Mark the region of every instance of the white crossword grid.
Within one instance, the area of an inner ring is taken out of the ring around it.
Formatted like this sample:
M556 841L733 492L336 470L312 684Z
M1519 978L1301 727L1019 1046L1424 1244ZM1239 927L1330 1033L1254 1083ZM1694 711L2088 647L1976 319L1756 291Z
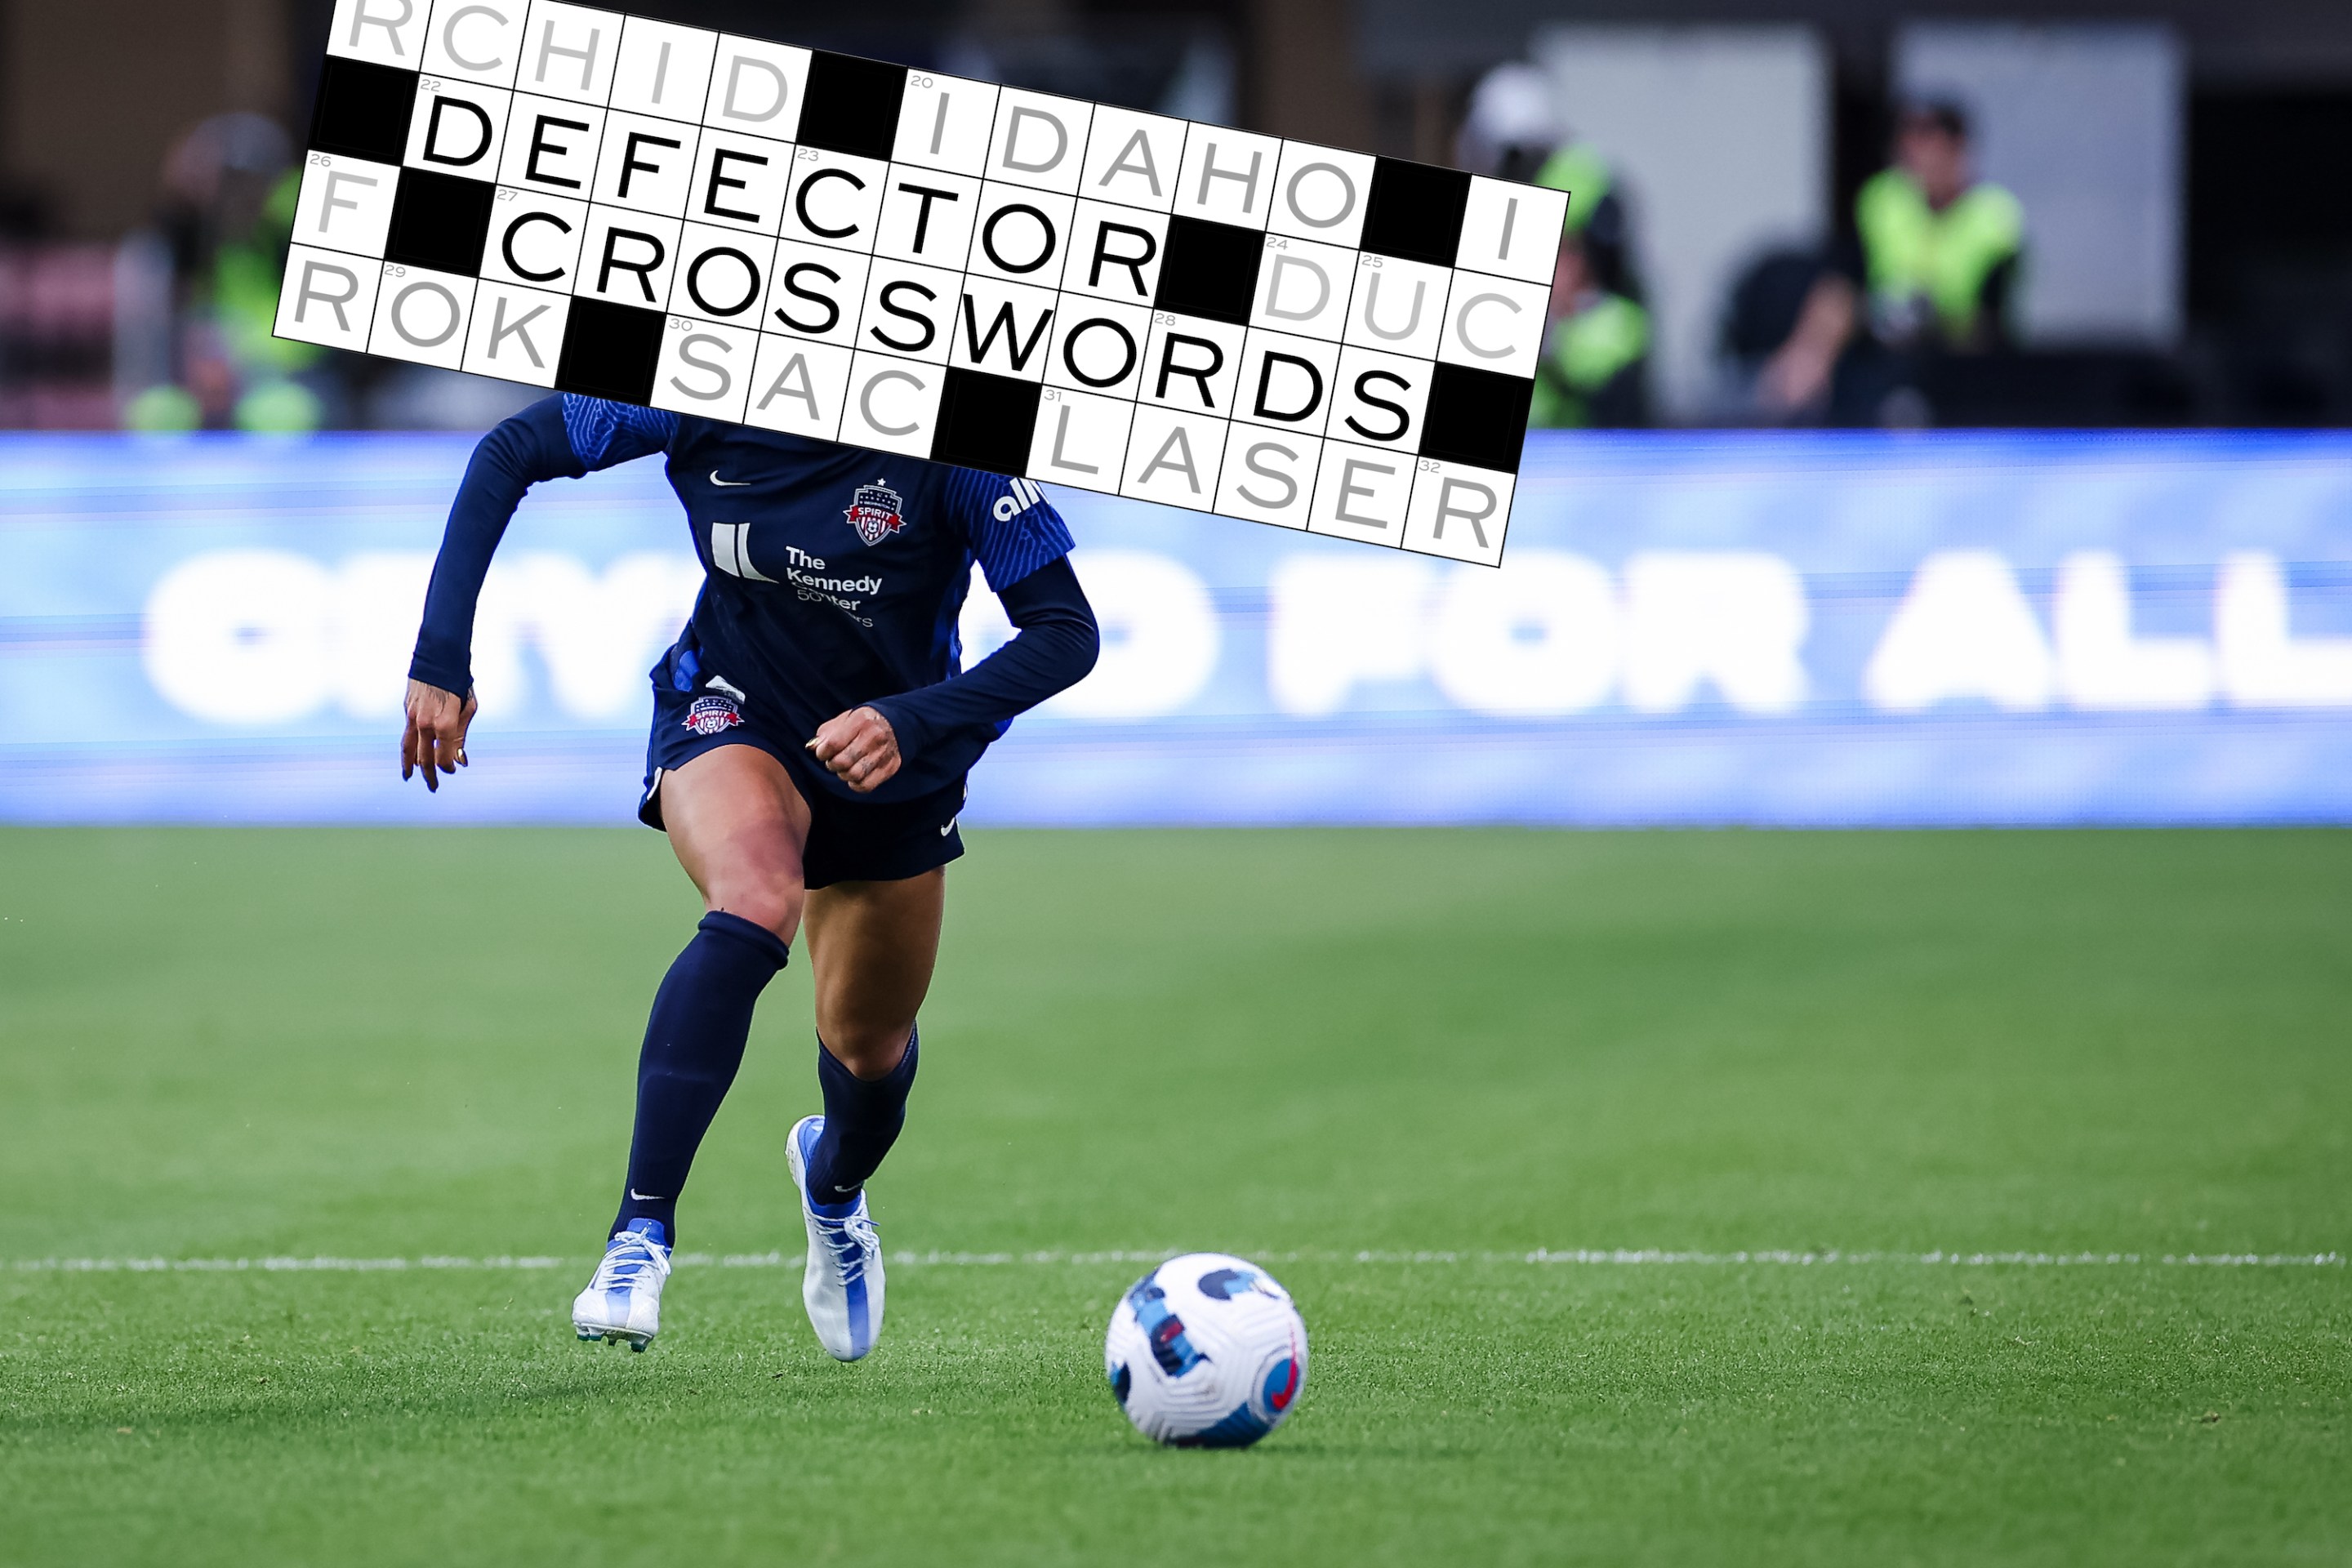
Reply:
M1499 563L1542 341L1566 193L549 0L337 0L275 330L289 338L1486 564Z

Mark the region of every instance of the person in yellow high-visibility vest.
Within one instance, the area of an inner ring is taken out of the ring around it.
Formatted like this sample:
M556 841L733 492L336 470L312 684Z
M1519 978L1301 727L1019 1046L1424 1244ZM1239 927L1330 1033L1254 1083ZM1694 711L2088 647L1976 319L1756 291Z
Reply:
M139 391L121 410L129 428L159 431L226 426L252 431L302 432L320 426L325 407L314 383L325 350L272 336L280 277L292 231L301 170L287 167L287 139L282 130L261 116L242 112L212 117L191 129L173 148L163 171L166 202L158 225L174 254L176 323L172 377Z
M1601 287L1587 252L1585 237L1571 228L1563 234L1558 255L1543 353L1538 362L1529 418L1531 427L1627 427L1648 423L1645 375L1652 331L1647 310L1629 297Z
M1622 204L1613 192L1609 168L1589 144L1572 142L1554 153L1538 173L1535 183L1570 193L1557 258L1549 316L1529 415L1531 427L1621 427L1647 424L1646 371L1651 338L1650 316L1633 294L1623 235Z
M1856 198L1855 217L1874 325L1883 340L1896 343L1930 339L1948 348L1968 350L1993 346L2007 340L2007 313L2024 243L2023 211L2016 197L2003 187L1975 178L1966 114L1953 103L1926 103L1906 108L1898 125L1895 164L1866 182Z
M1758 403L1769 414L1799 415L1829 404L1833 376L1874 408L1885 393L1908 380L1905 363L1912 350L1971 352L2007 346L2012 340L2010 319L2024 248L2024 211L2011 192L1975 177L1967 116L1955 103L1924 102L1906 106L1898 118L1892 165L1865 182L1855 201L1855 240L1827 260L1786 341L1768 358L1757 380ZM1874 357L1873 374L1840 373L1851 347Z
M1529 415L1532 427L1622 426L1647 423L1643 381L1652 329L1633 269L1624 204L1609 163L1596 146L1571 134L1559 119L1556 85L1542 68L1514 60L1490 69L1474 90L1455 148L1457 164L1475 173L1534 183L1568 193L1550 307Z
M240 375L242 388L233 414L239 429L296 433L318 427L323 412L317 394L295 378L322 359L324 352L313 345L274 336L279 283L291 236L301 176L299 168L286 171L272 187L257 223L244 236L223 242L215 252L212 278L212 307L224 343Z

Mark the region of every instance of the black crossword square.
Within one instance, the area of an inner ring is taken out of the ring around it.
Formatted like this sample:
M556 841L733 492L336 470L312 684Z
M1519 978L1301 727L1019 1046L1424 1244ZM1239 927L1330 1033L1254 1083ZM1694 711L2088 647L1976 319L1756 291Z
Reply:
M491 184L429 171L404 168L400 174L383 254L386 261L468 276L478 275L497 190Z
M1423 457L1511 473L1518 471L1534 381L1439 362L1433 368L1419 454Z
M1181 216L1171 218L1154 304L1159 309L1236 325L1247 325L1265 240L1260 232Z
M572 300L554 383L557 390L641 405L651 396L667 319L663 313L577 296Z
M1365 251L1438 266L1454 266L1471 183L1468 173L1383 157L1376 162L1360 247Z
M813 53L804 89L798 139L802 144L824 150L887 161L893 153L907 73L905 68L873 60L819 50Z
M1020 475L1027 466L1041 394L1040 384L952 366L946 371L938 424L930 455L935 461L1001 474Z
M404 156L418 77L416 72L332 55L323 61L308 146L320 152L398 165Z

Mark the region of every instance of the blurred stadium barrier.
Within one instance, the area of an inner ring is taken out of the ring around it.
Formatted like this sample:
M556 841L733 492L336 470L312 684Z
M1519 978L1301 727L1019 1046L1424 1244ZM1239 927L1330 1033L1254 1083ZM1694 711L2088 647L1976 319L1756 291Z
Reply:
M992 823L2053 824L2352 821L2352 437L2319 436L1727 436L1539 437L1530 446L1504 569L1490 572L1068 491L1059 493L1107 631L1103 661L1089 681L1019 722L975 775L970 816ZM685 616L699 578L677 505L651 463L543 489L524 505L484 598L476 659L484 708L470 772L436 799L397 782L394 742L416 605L467 441L383 436L310 438L7 437L0 458L0 819L15 821L628 821L642 763L647 668ZM994 600L978 593L963 622L968 660L1005 635Z

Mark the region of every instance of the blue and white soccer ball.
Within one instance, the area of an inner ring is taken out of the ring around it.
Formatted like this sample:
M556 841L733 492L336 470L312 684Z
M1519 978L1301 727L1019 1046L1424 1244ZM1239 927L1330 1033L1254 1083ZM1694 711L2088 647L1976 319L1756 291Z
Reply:
M1234 1447L1252 1445L1282 1423L1295 1406L1307 1374L1307 1331L1286 1291L1263 1270L1237 1257L1202 1252L1161 1263L1129 1289L1114 1310L1107 1336L1106 1361L1111 1389L1137 1429L1156 1441L1177 1447Z

